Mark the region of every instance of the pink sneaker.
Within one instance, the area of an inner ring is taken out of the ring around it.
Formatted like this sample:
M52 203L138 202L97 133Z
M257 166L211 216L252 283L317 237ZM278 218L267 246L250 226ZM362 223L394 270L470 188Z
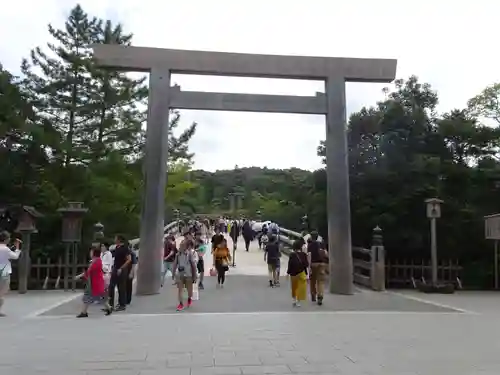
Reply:
M192 303L192 299L190 298L188 298L187 305L188 308L191 307Z
M182 311L184 309L184 305L181 303L179 303L177 307L177 311Z

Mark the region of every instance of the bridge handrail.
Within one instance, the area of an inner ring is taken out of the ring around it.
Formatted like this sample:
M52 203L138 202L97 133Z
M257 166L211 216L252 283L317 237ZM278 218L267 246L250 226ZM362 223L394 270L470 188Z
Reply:
M164 238L170 234L175 234L178 232L180 220L176 220L171 222L164 227ZM140 238L136 238L129 241L129 243L133 246L138 245L140 241Z
M385 263L384 250L382 244L374 244L371 249L354 246L352 247L353 263L353 274L354 282L369 288L379 291L385 290ZM297 239L306 237L303 234L286 228L280 228L279 240L286 246L291 246Z

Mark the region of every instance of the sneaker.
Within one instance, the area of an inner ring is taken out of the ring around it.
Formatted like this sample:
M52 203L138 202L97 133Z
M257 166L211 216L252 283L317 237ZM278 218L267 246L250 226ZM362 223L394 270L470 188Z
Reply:
M323 298L322 296L318 296L317 305L321 306L323 303Z
M80 314L75 317L77 318L88 318L88 313L80 313Z
M280 282L279 281L275 281L274 285L277 287L281 286L280 285Z
M316 302L316 296L311 296L311 300L312 302Z
M184 309L184 305L181 303L179 303L177 307L177 311L182 311Z
M295 307L297 306L297 301L294 300L292 304L294 308Z
M113 310L117 312L121 311L125 311L126 310L126 306L119 306Z
M188 298L187 305L188 308L191 307L192 303L192 299L190 298Z
M198 286L198 287L200 290L204 290L204 286L203 283L200 282Z
M0 317L6 317L6 314L4 313L0 313Z
M224 285L222 284L220 284L220 288L223 289L224 287Z
M297 307L301 307L301 306L300 302L297 301L295 306Z
M272 280L269 280L269 285L270 287L274 287L274 284Z

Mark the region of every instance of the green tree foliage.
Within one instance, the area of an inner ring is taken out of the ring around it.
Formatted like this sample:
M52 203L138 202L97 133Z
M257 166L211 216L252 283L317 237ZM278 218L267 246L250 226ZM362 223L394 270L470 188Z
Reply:
M492 262L492 244L488 244L484 238L484 215L500 212L500 164L498 160L500 109L497 104L500 99L500 84L494 84L469 101L467 108L452 110L441 115L437 115L438 94L427 84L421 83L413 76L406 80L396 80L394 91L385 90L386 99L371 107L363 108L349 117L347 136L351 193L352 237L354 245L369 246L373 228L377 225L383 228L388 257L394 259L429 259L429 222L425 214L425 199L433 197L444 199L443 216L438 222L438 242L439 256L444 259L458 259L465 267L465 282L483 286L491 284ZM275 220L286 227L300 229L300 216L307 214L313 227L318 229L323 236L327 236L326 174L324 169L313 172L294 170L272 170L251 168L211 173L195 171L198 184L204 186L203 203L224 212L228 210L226 195L239 185L244 189L246 199L241 213L252 216L260 209L264 218ZM324 141L318 147L318 157L325 158Z
M86 218L87 238L90 237L91 224L100 221L105 225L105 232L109 234L120 232L130 236L138 235L143 185L142 164L145 141L145 125L148 90L145 77L134 78L129 74L101 69L95 65L89 45L100 43L131 45L133 35L124 31L121 24L91 16L78 5L71 10L63 27L59 29L49 25L48 29L51 39L45 48L38 47L31 51L29 58L23 60L21 67L22 77L17 78L2 69L0 73L0 127L1 163L0 204L21 203L35 206L47 215L40 224L40 235L36 237L41 244L57 243L60 235L60 219L55 210L70 201L82 201L90 210ZM173 111L170 127L169 179L166 191L169 207L179 206L185 191L191 190L196 184L184 180L194 154L189 152L188 143L197 128L195 123L176 136L172 132L178 125L181 116Z

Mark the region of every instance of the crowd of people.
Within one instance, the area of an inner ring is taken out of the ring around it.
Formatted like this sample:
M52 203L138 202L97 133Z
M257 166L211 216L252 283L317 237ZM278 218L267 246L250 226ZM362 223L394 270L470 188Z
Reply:
M192 305L194 285L200 290L204 290L205 260L211 261L210 275L217 278L216 288L220 289L224 288L231 261L235 264L225 236L226 232L232 240L234 253L239 236L243 237L246 251L250 251L250 243L256 239L264 253L264 260L267 264L270 288L279 287L282 251L279 240L280 230L278 225L271 222L257 223L246 220L227 220L221 219L217 221L199 220L191 220L181 227L183 238L178 247L174 235L166 235L164 243L161 282L161 287L164 286L167 275L171 276L173 285L177 287L178 304L176 309L180 311ZM81 318L88 317L88 307L93 304L104 304L103 311L107 316L116 311L124 311L131 302L133 285L138 260L137 251L132 248L123 236L117 234L114 245L103 243L95 244L90 251L90 262L86 271L75 277L85 281L81 312L76 317ZM290 277L291 293L294 306L300 306L307 296L307 285L309 281L311 301L322 306L324 293L324 279L327 272L328 254L325 245L317 233L313 232L307 236L294 242L288 258L287 273ZM21 253L21 241L16 238L10 246L11 240L9 232L0 232L0 317L5 315L1 312L5 296L9 289L11 269L11 260L18 259ZM115 306L115 295L118 290L118 300ZM188 295L185 299L185 289Z
M200 229L200 224L193 223L184 231L184 237L177 250L175 236L168 236L165 243L164 262L164 271L162 275L162 286L167 272L171 272L174 283L178 288L178 303L177 310L181 310L192 305L193 287L197 280L200 291L204 289L203 280L205 269L205 254L210 246L212 265L210 274L217 277L216 288L223 288L232 258L228 244L224 234L228 234L232 241L234 251L240 235L244 238L245 251L249 251L251 241L257 239L260 247L264 252L264 261L268 264L269 286L273 288L280 286L280 278L282 251L279 239L280 231L278 224L267 222L262 223L258 228L247 220L224 221L220 220L211 225L201 225L206 229L203 234ZM290 277L290 282L293 306L300 307L302 302L306 300L308 282L311 301L321 306L324 298L324 282L328 269L328 253L325 245L317 232L311 232L306 236L294 242L288 258L287 273ZM187 302L183 300L183 289L187 289ZM210 232L214 232L209 245L208 240Z

